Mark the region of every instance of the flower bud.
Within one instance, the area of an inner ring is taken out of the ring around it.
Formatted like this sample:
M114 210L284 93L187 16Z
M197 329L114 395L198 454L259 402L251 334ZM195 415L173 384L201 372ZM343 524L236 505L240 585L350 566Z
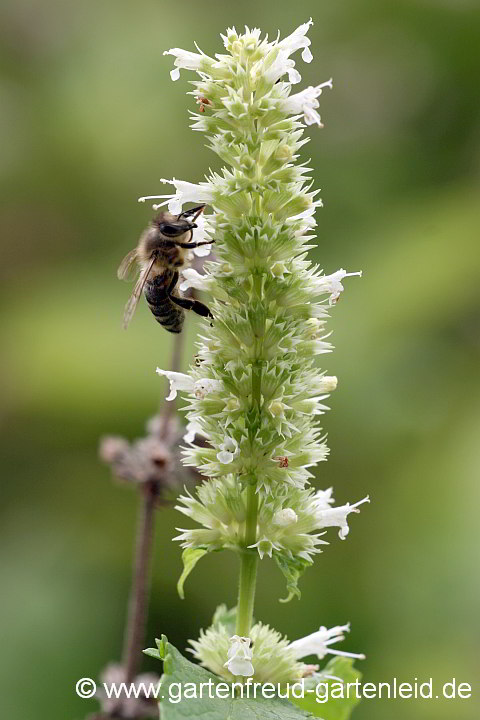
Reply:
M274 523L282 527L287 527L296 523L298 519L298 516L292 508L286 508L276 512L274 515L273 520Z

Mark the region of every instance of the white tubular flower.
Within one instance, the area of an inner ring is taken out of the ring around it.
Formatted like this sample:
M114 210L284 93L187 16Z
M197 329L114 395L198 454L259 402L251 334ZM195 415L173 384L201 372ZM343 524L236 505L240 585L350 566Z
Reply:
M338 655L348 657L360 659L365 659L365 655L361 654L357 654L331 649L329 646L345 639L344 633L349 632L350 628L349 624L342 626L338 626L328 629L322 626L318 631L295 641L289 644L288 649L294 651L297 660L310 655L316 655L320 661L328 654Z
M276 47L287 53L287 57L297 51L298 49L303 48L302 59L307 63L311 63L313 56L309 48L311 43L310 39L305 36L313 22L311 17L308 22L301 25L290 35L277 43Z
M303 113L305 122L308 126L316 123L319 127L323 127L320 116L316 109L320 106L317 98L321 95L324 87L332 88L332 79L315 87L311 86L300 92L290 96L284 100L279 101L279 105L283 111L294 115L298 115Z
M289 54L285 51L280 51L268 68L264 68L264 60L258 61L253 67L251 73L253 77L259 76L263 75L267 82L272 83L276 83L283 75L287 74L290 84L298 84L301 80L301 75L295 68L295 64L293 60L289 59Z
M317 224L314 215L317 207L319 207L323 204L319 201L313 204L306 210L298 214L292 216L287 219L287 223L292 224L298 222L302 224L298 233L300 235L304 234L303 233L316 227Z
M364 498L351 506L348 502L345 506L323 508L319 508L316 513L316 518L319 529L336 526L340 527L339 534L340 539L345 539L349 532L349 527L347 521L347 517L351 512L360 513L358 507L364 503L371 502L368 495Z
M276 512L273 517L273 523L281 527L286 527L290 526L294 524L298 521L298 517L295 511L291 508L285 508Z
M214 192L210 183L204 183L196 184L175 179L169 180L161 178L161 182L167 184L173 184L176 190L175 194L160 195L154 196L143 196L138 199L139 202L145 202L146 200L161 199L163 202L152 205L154 209L158 209L167 204L170 212L174 214L179 214L182 210L183 203L190 202L212 204Z
M328 508L334 503L333 492L333 488L331 487L326 490L317 490L312 500L312 505L316 511L320 511Z
M205 436L205 433L203 429L201 424L197 420L193 419L188 422L186 427L186 431L183 437L183 439L185 442L190 444L193 443L197 434Z
M193 249L193 253L198 257L206 257L210 254L211 250L211 245L206 245L204 246L200 246Z
M206 233L208 222L206 216L202 212L195 221L197 227L195 230L195 242L203 242L209 239L206 235ZM196 256L201 257L205 257L209 255L211 251L211 244L194 248L193 252Z
M341 293L344 289L342 281L345 277L356 276L362 277L362 271L349 273L343 269L341 269L330 275L326 276L318 276L314 278L314 292L317 294L330 294L329 304L332 305L336 303Z
M254 668L251 661L252 659L251 639L247 637L243 637L235 635L230 638L230 647L227 654L228 661L223 666L227 667L230 673L247 677L253 676L254 672Z
M230 464L238 455L240 451L238 445L237 441L233 438L226 436L224 442L220 446L220 450L217 454L217 458L220 463L225 464Z
M185 291L190 288L194 288L199 290L206 291L210 290L212 285L214 282L214 278L209 275L202 275L192 268L187 268L182 271L183 280L179 287L181 291Z
M177 48L173 48L164 52L163 55L171 55L175 57L174 68L170 73L171 79L174 81L178 80L180 76L180 69L184 69L196 71L203 69L207 69L209 64L213 64L214 61L206 55L192 52Z
M157 367L156 370L157 374L165 376L169 381L170 385L170 392L166 399L168 401L174 400L177 396L177 391L185 391L190 393L194 392L194 381L190 376L185 374L176 372L163 370Z

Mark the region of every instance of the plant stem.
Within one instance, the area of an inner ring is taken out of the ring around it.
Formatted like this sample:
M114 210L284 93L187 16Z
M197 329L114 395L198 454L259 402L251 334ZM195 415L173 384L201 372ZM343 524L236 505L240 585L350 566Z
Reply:
M156 482L146 482L142 487L143 492L140 497L138 512L136 542L133 570L132 584L130 594L126 627L124 638L123 661L126 677L126 682L131 682L137 674L145 639L149 592L151 577L151 560L153 547L155 506L159 488ZM183 339L183 333L175 335L172 351L171 370L179 371L182 363ZM161 408L162 422L160 433L161 438L165 439L168 435L168 426L175 409L175 403L163 403Z
M132 584L129 602L128 616L124 644L123 664L125 669L126 682L131 682L135 677L137 673L145 638L148 598L151 572L150 571L153 541L155 503L157 492L156 483L144 483L144 491L140 499L137 524L137 534Z
M248 546L256 543L258 504L258 494L256 491L256 484L249 484L247 490L247 508L245 538L245 547L241 557L241 561L237 613L236 633L241 636L247 637L249 634L253 616L253 612L258 561L258 551L254 548L250 550Z
M247 501L245 531L245 545L241 558L237 611L236 634L247 638L249 634L252 623L258 562L258 553L256 548L250 548L257 542L257 522L259 498L257 491L256 477L247 487ZM252 364L252 403L257 411L256 423L260 424L261 404L262 364L261 356L262 350L262 338L256 338L256 359ZM254 281L259 299L261 298L261 278L255 277Z

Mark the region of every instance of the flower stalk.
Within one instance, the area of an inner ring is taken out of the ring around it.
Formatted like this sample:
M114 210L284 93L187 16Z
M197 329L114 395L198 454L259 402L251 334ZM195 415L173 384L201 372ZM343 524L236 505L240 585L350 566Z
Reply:
M236 632L238 636L248 636L252 624L258 562L259 558L256 549L252 549L257 540L258 495L256 491L256 486L252 482L247 489L247 498L244 547L240 555L241 563L239 581Z
M122 438L111 436L103 437L100 446L100 458L110 465L115 476L133 485L138 491L138 504L135 546L132 571L132 577L124 635L122 663L111 663L103 671L101 681L108 683L132 683L140 687L136 696L112 698L100 691L98 696L103 712L89 716L89 720L102 720L113 717L129 717L135 720L157 716L155 699L147 697L142 690L141 683L158 682L159 678L152 674L138 675L145 639L152 565L155 515L159 505L170 503L173 496L172 490L178 489L181 480L186 481L185 471L179 463L178 446L182 436L177 422L173 415L176 403L166 403L162 400L159 413L147 423L147 436L131 444ZM184 336L178 333L175 337L172 349L171 366L173 373L181 368Z
M154 524L154 516L158 490L154 483L145 483L142 489L142 495L139 500L137 527L137 533L132 581L124 643L123 662L125 670L126 682L131 682L137 674L145 637L149 590L151 575L151 564L153 544Z
M132 579L125 632L123 652L123 665L125 673L126 682L131 682L137 675L144 645L146 628L153 548L155 513L161 488L157 480L152 479L145 482L140 486L141 494L139 501L136 534L136 539ZM173 403L166 404L164 400L161 404L159 440L165 442L169 434L169 424L175 407ZM171 368L174 372L182 366L182 352L184 345L182 334L177 334L174 339L172 350Z

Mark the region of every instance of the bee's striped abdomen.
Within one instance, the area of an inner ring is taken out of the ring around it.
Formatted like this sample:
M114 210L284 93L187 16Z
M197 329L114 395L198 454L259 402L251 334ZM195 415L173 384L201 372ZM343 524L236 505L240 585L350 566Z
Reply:
M168 289L174 276L173 271L166 270L145 284L144 293L148 304L152 313L160 324L168 331L174 333L180 333L182 329L185 315L183 309L172 303L168 296Z

